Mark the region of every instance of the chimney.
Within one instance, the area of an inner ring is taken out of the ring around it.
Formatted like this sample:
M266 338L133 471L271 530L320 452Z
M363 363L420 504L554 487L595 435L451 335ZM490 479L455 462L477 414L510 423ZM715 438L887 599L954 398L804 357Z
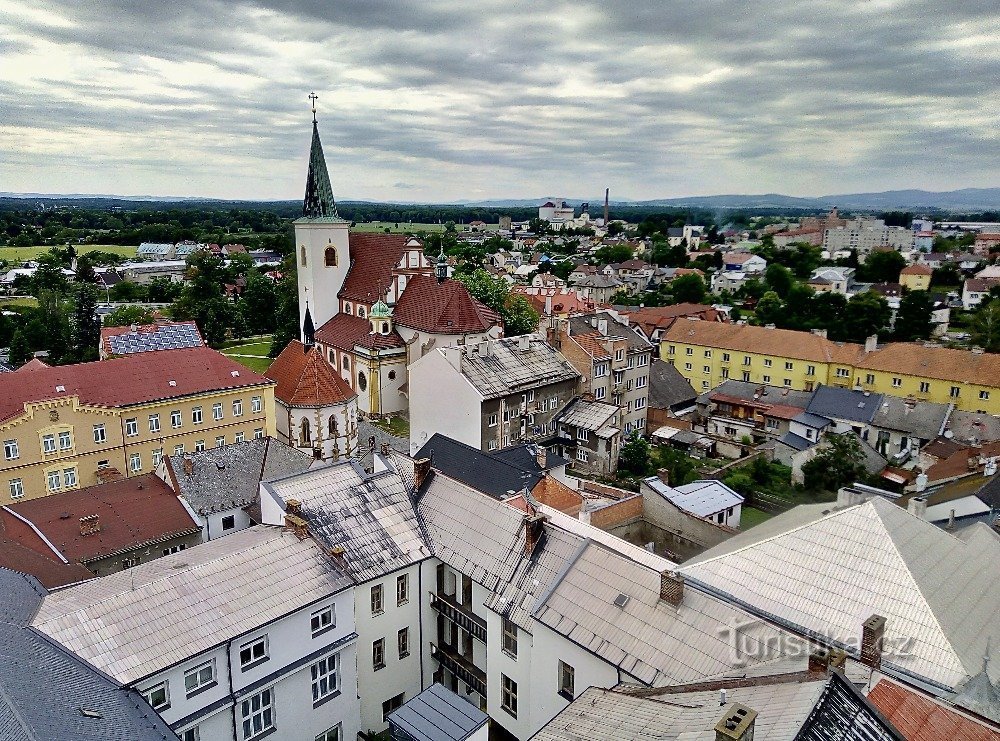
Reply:
M683 601L684 583L683 576L674 571L668 570L661 571L660 594L660 599L665 601L675 607L679 607Z
M826 649L819 647L815 647L810 653L808 657L808 671L811 672L823 673L824 674L828 671L830 663L830 654Z
M827 329L811 329L811 333L823 339L827 339Z
M535 445L535 459L537 464L542 470L546 470L547 458L547 452L546 448L540 445Z
M669 469L661 468L657 469L656 476L665 486L669 486Z
M289 530L300 540L306 539L309 535L308 522L300 516L286 512L284 519L284 527Z
M550 295L545 297L544 314L546 316L552 316L552 296Z
M194 464L193 460L191 456L185 453L183 460L183 470L186 475L193 475Z
M601 335L606 336L608 331L608 323L607 319L598 319L598 331Z
M873 335L866 338L865 345L865 353L875 352L877 349L878 339L878 335Z
M297 516L301 516L302 512L300 500L292 498L294 499L289 499L286 503L286 513Z
M543 530L543 526L546 519L544 515L536 513L534 514L526 514L523 519L525 531L524 553L525 557L530 557L534 551L541 537Z
M530 335L525 334L518 337L518 349L522 352L526 352L530 350Z
M955 524L956 509L950 509L949 518L947 524L947 529L953 529Z
M380 452L383 457L388 457L390 454L390 447L388 443L382 443L380 447Z
M430 474L431 466L431 458L423 458L414 461L414 488L418 491Z
M751 741L754 737L754 725L757 712L746 706L739 703L734 703L727 708L724 715L715 726L715 741Z
M910 498L907 504L907 510L912 514L922 519L926 519L927 502L926 497L918 496Z
M93 514L82 517L79 519L80 529L80 535L84 537L98 533L101 531L100 519L98 514Z
M879 669L881 664L886 618L873 613L863 624L860 651L860 662L874 669Z

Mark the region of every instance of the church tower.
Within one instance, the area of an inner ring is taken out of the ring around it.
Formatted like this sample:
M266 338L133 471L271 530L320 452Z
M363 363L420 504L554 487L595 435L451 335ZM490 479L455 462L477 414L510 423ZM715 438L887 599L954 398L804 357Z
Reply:
M299 327L305 327L307 305L310 310L312 323L318 328L339 312L338 294L343 284L350 266L349 241L349 222L339 217L318 131L315 103L317 96L312 95L313 130L302 216L294 221L295 246L298 283Z

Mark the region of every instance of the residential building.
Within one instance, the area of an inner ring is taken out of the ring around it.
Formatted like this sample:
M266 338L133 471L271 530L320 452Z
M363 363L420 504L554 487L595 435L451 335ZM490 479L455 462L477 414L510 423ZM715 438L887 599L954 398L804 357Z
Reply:
M619 319L615 313L603 311L587 315L578 315L562 320L552 320L547 336L549 343L559 350L581 375L581 394L592 394L592 401L608 403L618 406L621 410L620 424L625 437L634 432L645 433L650 364L655 348L642 334Z
M581 298L575 290L571 289L539 288L528 286L515 286L512 290L512 294L520 295L524 297L538 313L542 320L553 316L564 318L573 314L591 312L595 309L594 302Z
M807 407L812 397L811 393L784 387L777 387L743 381L728 379L718 386L698 396L695 413L692 419L692 429L726 440L754 444L781 437L792 431L792 423ZM742 450L729 447L716 452L739 454Z
M103 472L134 476L152 472L163 457L274 433L273 382L208 347L136 353L102 361L52 367L32 362L12 373L0 374L0 435L4 448L0 466L0 504L43 496L98 483Z
M556 417L557 431L555 440L559 454L573 459L573 468L594 475L605 475L613 473L617 470L619 450L624 441L622 418L625 412L620 406L610 403L595 401L588 395L572 400Z
M645 478L641 483L639 491L648 496L655 495L681 512L691 516L707 519L721 525L738 528L740 523L741 509L745 498L720 481L712 480L701 480L674 487L657 476Z
M625 287L624 283L616 278L603 275L593 275L584 277L574 282L574 287L579 295L583 298L592 301L596 304L609 304L613 295Z
M342 457L351 457L358 448L358 414L357 395L349 385L324 358L322 351L310 344L304 345L297 340L292 340L272 363L264 375L275 381L276 429L279 442L306 452L322 460L338 460Z
M914 241L914 232L904 227L889 227L880 219L861 218L846 222L846 226L824 229L823 249L828 251L855 250L863 257L878 247L888 246L898 251L909 251L913 249Z
M555 414L577 394L580 374L559 352L537 335L522 336L451 347L435 347L411 367L409 384L410 404L410 451L415 453L436 431L484 451L498 450L523 441L541 439L555 432Z
M189 322L160 322L149 325L122 327L102 327L99 356L102 360L114 355L125 355L133 353L206 346L195 322Z
M650 365L649 384L647 430L655 430L667 420L678 417L693 409L697 396L689 381L671 364L657 358Z
M306 533L258 526L134 568L47 595L31 621L32 628L50 641L67 649L111 680L137 693L184 739L300 739L304 737L355 738L359 727L356 671L358 666L353 584Z
M687 320L674 325L662 336L660 348L663 359L674 364L696 389L709 390L738 374L750 383L771 384L779 380L787 388L810 391L820 384L906 397L911 395L919 400L953 404L958 409L1000 414L1000 380L1000 357L986 353L929 346L917 343L890 343L879 345L876 338L870 338L864 345L832 342L819 334L744 325L713 323Z
M39 738L80 741L179 741L178 737L134 689L123 686L111 677L30 627L33 617L43 602L47 591L32 577L2 567L0 571L0 668L0 733L6 741L34 741Z
M202 542L202 528L167 485L152 473L118 480L4 506L0 512L7 533L20 533L16 541L44 556L56 555L63 563L81 565L93 576L115 573L138 564L185 550ZM27 565L19 567L31 574ZM39 577L40 581L45 579L44 571Z
M968 311L976 309L984 300L989 301L993 287L1000 286L1000 277L995 278L969 278L964 281L961 299L962 303L962 308Z
M315 460L312 454L286 445L272 437L263 437L219 447L164 457L156 472L192 514L201 526L203 539L207 541L243 530L260 521L259 504L259 485L308 470Z
M136 259L143 261L165 261L173 258L175 251L174 245L169 243L155 243L143 242L138 247L136 251Z
M729 252L723 254L723 271L728 271L741 272L755 274L763 273L767 267L767 263L765 259L759 256L749 252Z
M848 296L854 293L854 277L856 272L855 268L833 267L821 267L814 270L807 284L818 292L828 291Z
M933 271L929 266L918 263L914 263L903 268L900 273L899 278L900 285L911 290L927 291L930 287L931 278Z
M799 228L778 232L773 235L773 241L776 248L785 249L791 245L804 243L814 246L820 246L823 244L824 230L820 229L813 229Z
M1000 233L992 232L980 232L976 237L973 246L973 250L976 255L983 257L989 257L994 252L1000 251Z
M183 281L187 270L187 264L185 260L164 260L141 262L124 262L119 267L119 271L124 280L143 285L147 285L158 279L162 279L178 283Z
M707 321L726 321L725 313L712 306L702 304L683 303L662 307L624 307L618 310L619 315L625 319L648 340L653 343L658 343L662 333L681 317L695 318Z

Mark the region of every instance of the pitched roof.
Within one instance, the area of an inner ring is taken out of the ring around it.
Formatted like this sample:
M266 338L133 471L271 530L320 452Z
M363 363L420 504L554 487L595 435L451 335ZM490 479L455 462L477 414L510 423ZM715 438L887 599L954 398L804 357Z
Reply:
M177 736L135 691L124 688L73 655L26 626L46 593L34 579L0 568L0 736L6 741L37 741L41 739L58 739L64 741L177 741Z
M304 217L315 218L336 217L337 213L332 186L329 176L315 118L314 119L306 185L302 213Z
M339 572L312 539L302 540L280 529L256 526L144 564L48 595L31 625L122 683L132 683L350 586L352 581ZM114 631L94 630L97 625L115 625Z
M33 576L46 588L55 588L92 578L95 575L79 563L68 562L45 544L40 535L27 524L6 511L0 511L0 569L8 569Z
M485 332L492 327L502 325L498 314L474 298L461 282L453 280L438 281L432 277L417 274L409 280L394 309L393 316L398 325L429 333L450 334Z
M324 407L344 403L357 395L324 358L322 352L315 348L306 348L299 340L292 340L263 374L276 382L275 397L286 405L296 407Z
M853 651L861 634L861 623L874 613L887 617L883 670L895 670L945 688L953 688L980 669L987 642L1000 640L1000 593L989 570L981 567L1000 558L1000 540L984 525L974 525L968 539L961 539L877 496L866 503L839 510L828 504L802 505L740 534L694 558L681 568L686 577L800 632L816 633Z
M95 362L41 368L0 375L0 420L11 418L23 412L25 402L79 396L81 403L101 407L120 407L186 396L208 391L270 385L271 381L207 346L150 353L141 353Z
M944 738L953 741L1000 741L1000 732L962 713L883 677L869 693L868 698L902 733L908 741L939 741Z
M688 380L671 364L659 359L654 359L651 365L649 376L648 407L655 409L668 409L678 405L694 403L697 397L696 393Z
M806 409L808 413L831 419L840 419L858 422L870 423L880 408L883 400L883 394L874 393L830 386L819 386L815 391Z
M576 398L556 415L560 423L596 432L616 423L620 408L616 405L595 401L589 401L582 398Z
M307 470L314 460L311 456L270 437L266 437L190 453L178 458L173 456L164 458L171 480L176 482L177 491L194 511L202 515L247 506L257 500L259 483L277 479ZM190 460L190 474L185 467L185 459Z
M171 322L138 326L133 330L131 326L121 327L102 327L101 332L101 346L106 355L123 355L132 353L204 346L204 341L195 322Z
M393 269L400 261L407 250L407 246L414 238L404 234L384 234L353 232L349 236L349 249L351 265L338 296L342 299L365 302L372 304L378 299L383 298L393 279Z
M743 504L744 498L720 481L710 480L702 480L676 487L665 484L656 476L643 479L647 486L683 510L699 517L709 517L719 512Z
M535 334L516 337L490 340L488 344L488 353L485 357L474 348L448 348L447 352L461 352L460 371L484 399L495 398L520 391L576 379L580 375L560 353ZM525 350L521 349L521 341L527 341L529 347Z
M863 349L861 345L850 343L837 343L808 332L726 323L700 321L689 319L676 321L661 337L661 341L703 345L724 349L827 363L843 363L848 364L856 362Z
M916 275L929 276L933 274L933 269L925 264L915 263L905 267L900 271L900 275Z
M919 376L943 380L967 382L982 379L985 384L993 383L992 379L1000 378L1000 355L991 353L980 353L964 350L925 346L918 343L887 343L874 352L863 354L857 361L857 368L883 371L903 375Z
M152 473L108 482L80 489L67 491L7 505L6 509L29 522L70 561L88 563L143 546L198 532L200 528L168 486ZM81 535L80 517L99 516L100 531L87 535Z
M380 333L372 333L371 324L368 319L342 313L335 315L315 331L315 339L325 345L332 346L345 351L352 351L358 346L370 349L381 349L404 348L406 343L394 328L387 336Z
M904 399L885 394L871 423L877 426L904 432L923 440L932 440L942 434L952 408L950 404L921 401L911 404Z
M419 741L463 741L488 722L489 716L454 692L436 682L414 697L406 701L404 705L391 713L387 719L391 727L402 731L402 737Z

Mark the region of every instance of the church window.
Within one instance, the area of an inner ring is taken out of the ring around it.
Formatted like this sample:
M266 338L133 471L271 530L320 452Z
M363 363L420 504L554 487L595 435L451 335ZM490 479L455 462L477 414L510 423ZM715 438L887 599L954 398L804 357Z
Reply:
M345 303L344 308L344 310L345 314L350 315L352 314L352 304L348 303Z
M330 415L328 422L328 430L331 437L337 437L339 429L337 420L335 415Z
M336 365L336 356L335 352L332 348L328 350L328 357L329 363L335 367Z
M306 266L307 262L306 248L303 244L300 248L300 261L302 266Z
M365 373L363 371L359 371L357 376L358 380L358 386L363 393L366 389L367 385L367 381Z
M310 424L308 418L303 418L300 423L299 440L299 446L307 446L311 444L311 437Z
M389 334L389 324L386 322L382 322L381 325L381 332L384 336L385 335Z
M388 379L391 381L396 379L396 371L392 370L388 372Z
M325 257L325 265L329 267L338 266L336 248L331 245L326 248L324 253Z
M342 358L342 366L343 370L350 370L350 358L345 354Z
M359 306L357 310L357 316L361 318L365 318L366 314L365 310L363 307Z

